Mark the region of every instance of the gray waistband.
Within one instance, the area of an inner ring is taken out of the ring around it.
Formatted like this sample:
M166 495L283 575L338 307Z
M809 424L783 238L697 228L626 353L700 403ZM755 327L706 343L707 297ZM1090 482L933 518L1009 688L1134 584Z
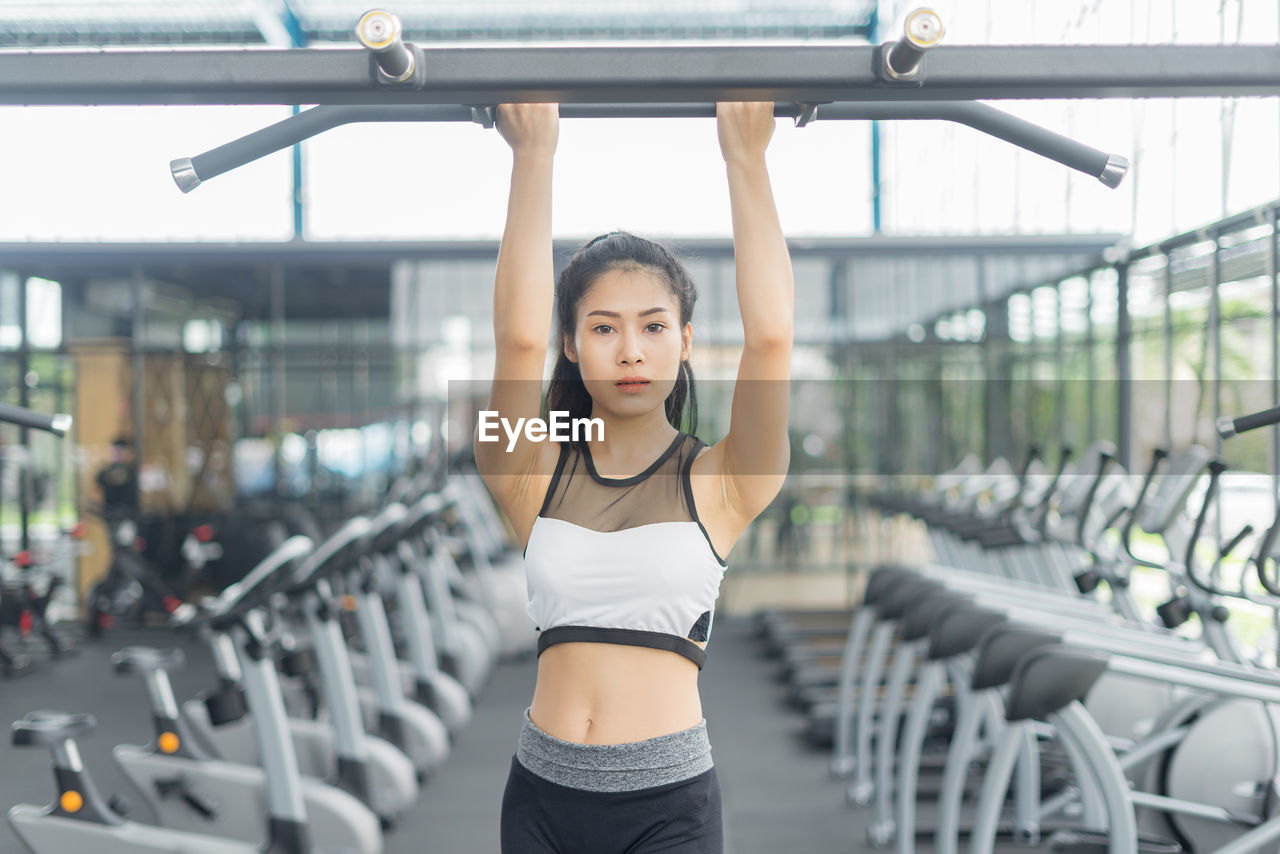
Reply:
M526 707L515 758L527 769L542 778L563 786L598 792L634 791L686 780L713 768L711 748L704 720L690 729L641 741L606 745L580 744L562 740L543 731L533 723Z

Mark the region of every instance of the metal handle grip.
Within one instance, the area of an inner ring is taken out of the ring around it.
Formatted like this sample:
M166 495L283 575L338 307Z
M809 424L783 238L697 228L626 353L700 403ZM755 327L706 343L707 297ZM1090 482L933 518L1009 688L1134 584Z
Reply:
M973 102L842 102L819 105L822 120L943 120L961 123L1099 179L1106 186L1116 188L1128 170L1127 158L1097 149L984 104ZM184 193L193 190L204 181L337 126L358 122L461 122L482 121L484 111L461 105L345 105L315 107L194 157L177 158L169 164L175 182ZM715 117L715 104L561 104L561 118L633 117L638 118ZM775 104L775 116L796 119L813 110L813 105Z
M1280 423L1280 406L1233 419L1225 416L1218 419L1216 426L1221 438L1230 438L1241 433L1267 426Z
M0 422L11 423L27 428L45 431L60 437L64 436L72 424L72 416L65 414L48 415L20 407L7 404L0 404Z

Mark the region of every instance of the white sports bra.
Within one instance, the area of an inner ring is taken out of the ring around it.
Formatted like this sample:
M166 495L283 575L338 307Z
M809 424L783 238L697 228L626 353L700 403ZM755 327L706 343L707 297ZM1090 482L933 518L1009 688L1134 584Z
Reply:
M602 478L596 471L588 445L562 445L558 463L524 552L529 601L527 611L539 629L538 654L557 642L615 643L664 649L686 656L702 669L707 653L693 641L708 641L726 562L716 553L696 513L690 481L690 466L704 444L694 436L679 433L665 452L642 473L625 479Z

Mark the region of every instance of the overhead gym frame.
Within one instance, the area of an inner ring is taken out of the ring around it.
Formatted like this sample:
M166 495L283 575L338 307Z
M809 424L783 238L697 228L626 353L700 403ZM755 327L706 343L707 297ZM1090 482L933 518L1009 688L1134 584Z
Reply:
M491 127L495 105L506 102L558 102L563 117L713 117L717 101L774 101L777 114L803 125L818 119L940 119L963 123L1117 186L1129 168L1127 158L1099 150L976 101L1011 99L1227 97L1280 95L1280 48L1275 45L1118 45L936 46L942 35L942 22L928 9L909 12L900 39L881 45L819 43L662 45L424 46L403 42L397 17L379 9L364 14L356 28L363 48L78 51L38 50L0 53L0 105L305 104L318 106L206 153L174 160L170 167L180 188L188 192L203 181L340 124L367 121L475 121Z

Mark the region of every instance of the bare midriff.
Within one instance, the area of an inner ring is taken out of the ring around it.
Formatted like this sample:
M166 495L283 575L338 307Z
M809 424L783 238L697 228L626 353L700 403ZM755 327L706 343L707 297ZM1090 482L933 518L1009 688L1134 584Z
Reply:
M694 662L675 652L645 647L603 643L569 642L552 645L539 656L537 681L529 715L536 727L561 740L582 744L618 744L640 741L696 727L703 719L697 681L700 670Z

